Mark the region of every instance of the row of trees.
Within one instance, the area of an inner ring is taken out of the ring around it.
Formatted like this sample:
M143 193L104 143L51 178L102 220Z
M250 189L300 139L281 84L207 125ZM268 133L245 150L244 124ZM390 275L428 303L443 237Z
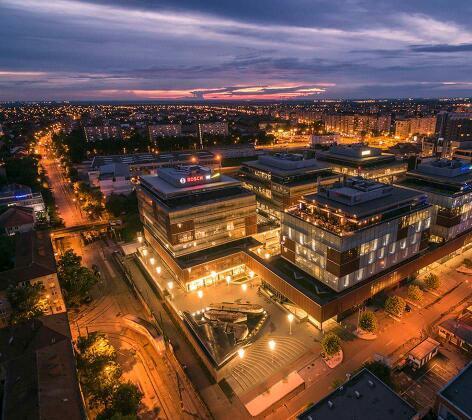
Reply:
M90 217L95 218L99 218L103 213L105 209L104 202L103 204L104 199L103 195L99 188L95 188L83 182L75 182L73 186L75 194L78 200L81 207Z
M67 306L76 306L82 302L88 295L91 289L99 280L93 271L81 264L82 258L76 254L70 249L63 254L58 263L58 277L63 290Z
M117 361L117 352L104 333L94 332L85 337L79 337L77 343L77 363L80 381L90 406L98 410L97 420L130 418L135 419L143 396L142 392L131 382L121 382L122 371Z

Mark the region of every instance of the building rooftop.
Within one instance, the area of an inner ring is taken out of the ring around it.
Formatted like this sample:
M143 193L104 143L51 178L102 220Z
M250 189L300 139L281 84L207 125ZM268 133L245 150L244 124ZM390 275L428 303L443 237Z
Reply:
M443 388L439 392L438 394L452 405L465 414L468 418L472 418L472 401L471 397L472 393L472 361L454 378Z
M80 420L85 418L78 382L69 326L66 312L42 317L12 327L0 329L0 362L3 366L5 374L3 405L3 414L5 419L40 419L61 420L65 418L72 420Z
M56 267L54 255L50 238L48 232L44 231L32 231L15 235L15 265L13 269L0 272L0 290L4 290L11 284L16 284L20 282L33 280L38 277L49 275L56 273Z
M120 177L129 178L130 176L129 166L123 163L111 163L109 164L103 165L99 167L100 174L99 178L100 180L111 179L116 177Z
M458 319L448 319L444 321L440 324L440 327L444 328L463 340L470 345L472 345L472 314L469 313Z
M17 206L10 207L0 215L0 228L10 228L23 225L34 224L35 220L34 214L34 210L30 208Z
M373 420L407 420L415 418L417 414L414 408L404 400L383 382L368 370L364 369L326 397L299 415L297 419L304 420L350 420L354 419Z
M441 346L439 342L430 337L429 337L420 343L409 352L409 354L413 357L418 360L421 360L428 355L438 347Z
M399 185L424 191L448 196L465 194L472 191L472 166L468 163L455 159L451 160L445 159L428 159L423 161L414 170L407 172L407 178L400 182Z
M263 155L254 161L245 162L242 166L247 166L256 169L267 172L280 177L284 177L309 173L315 173L321 171L326 171L329 169L329 165L318 161L312 157L307 157L300 153L276 153L272 155Z
M328 151L321 151L317 152L316 156L318 160L354 167L371 167L373 168L396 165L401 165L404 163L396 159L395 155L391 154L383 153L381 149L369 147L361 143L346 145L339 145L331 146Z
M358 177L352 177L341 183L337 183L329 187L321 187L317 193L306 195L300 204L289 209L287 212L333 233L340 234L364 228L422 207L428 207L425 195L407 188L403 188Z
M121 155L95 156L90 166L90 170L96 170L101 166L113 163L121 163L129 165L156 164L164 165L169 164L169 165L187 163L197 163L201 161L217 160L215 155L211 152L207 151L183 151L179 152L167 152L158 154L150 153L127 154Z
M140 179L141 186L146 190L153 194L169 207L174 209L187 207L193 205L202 205L209 202L209 201L234 198L236 196L245 196L253 194L242 188L240 181L234 179L205 167L194 165L192 166L182 166L174 168L160 168L157 175L142 176Z

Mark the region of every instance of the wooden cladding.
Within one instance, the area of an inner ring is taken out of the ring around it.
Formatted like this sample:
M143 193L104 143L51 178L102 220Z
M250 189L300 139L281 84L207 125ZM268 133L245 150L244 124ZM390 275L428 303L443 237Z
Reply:
M349 274L359 269L360 265L359 251L358 248L353 248L344 252L340 252L332 248L327 248L327 255L326 270L337 277L341 277L345 275Z

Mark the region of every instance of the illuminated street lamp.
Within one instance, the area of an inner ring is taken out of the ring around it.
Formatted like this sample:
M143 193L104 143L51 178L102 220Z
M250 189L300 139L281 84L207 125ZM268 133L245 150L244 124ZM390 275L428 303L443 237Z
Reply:
M197 293L197 295L201 302L202 310L202 314L203 312L203 303L202 305L203 299L203 292L202 290L198 290Z
M138 238L137 238L139 243L142 243L143 241L143 237L142 236L138 236Z
M231 281L231 276L229 275L227 275L226 278L227 285L229 286Z
M143 251L142 252L144 257L145 257L149 254L148 253L147 249L143 249Z
M272 364L274 364L274 355L276 344L276 342L272 339L268 342L268 346L272 354Z
M242 286L242 291L245 292L247 291L247 284L242 284L241 288Z
M294 319L294 316L291 312L289 315L288 313L289 329L289 334L292 335L292 323Z
M250 271L249 273L249 277L252 279L253 279L255 275L254 271Z
M245 350L242 348L241 347L238 351L238 355L240 359L243 359L245 355Z
M156 258L152 257L150 259L150 264L153 265L155 264L155 259Z
M173 299L173 295L172 291L174 287L174 283L171 281L170 280L167 284L167 287L169 291L169 293L171 297L171 299Z
M156 269L157 274L161 274L162 268L159 266L157 266Z

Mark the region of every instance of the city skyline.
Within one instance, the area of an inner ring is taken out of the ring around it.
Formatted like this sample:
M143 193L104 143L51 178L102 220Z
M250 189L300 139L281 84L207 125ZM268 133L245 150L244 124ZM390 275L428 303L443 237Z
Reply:
M0 33L5 41L0 47L0 100L261 100L343 98L452 97L472 95L472 86L470 56L472 52L472 29L468 20L472 7L467 1L444 2L376 2L372 1L312 2L262 1L255 3L224 4L210 1L200 2L181 1L177 6L171 1L154 2L53 0L46 3L33 0L4 0L0 6L0 11L5 17Z

